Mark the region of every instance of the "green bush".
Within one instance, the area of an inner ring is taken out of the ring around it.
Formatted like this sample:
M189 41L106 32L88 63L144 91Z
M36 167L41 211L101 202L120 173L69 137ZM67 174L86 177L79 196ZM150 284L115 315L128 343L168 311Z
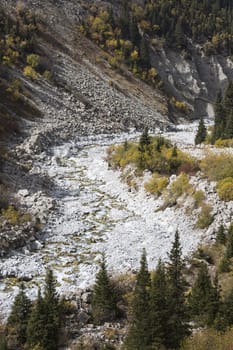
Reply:
M225 201L229 201L233 200L233 177L228 177L218 182L217 187L217 192L220 198L221 199Z
M209 204L204 203L201 208L201 211L198 216L197 223L197 227L201 229L207 228L213 221L213 217L211 213L212 211L212 206Z

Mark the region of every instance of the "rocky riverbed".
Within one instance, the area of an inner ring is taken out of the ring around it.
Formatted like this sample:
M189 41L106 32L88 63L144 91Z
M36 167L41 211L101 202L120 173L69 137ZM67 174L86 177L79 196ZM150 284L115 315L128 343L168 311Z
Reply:
M185 211L191 202L186 202L183 208L168 208L163 211L156 211L162 203L162 198L157 200L145 193L143 186L137 191L130 191L127 185L121 181L120 172L109 169L106 160L106 149L109 144L129 138L129 134L114 138L110 136L76 141L52 148L50 156L38 157L30 171L31 175L39 173L48 178L50 184L53 184L52 198L39 192L30 194L30 190L22 190L17 194L32 208L40 205L44 195L44 202L47 213L41 209L46 223L41 233L31 238L23 248L13 252L1 261L0 270L2 278L0 284L0 312L6 314L18 289L17 285L20 280L26 281L29 295L34 296L38 285L43 279L47 267L53 268L58 281L58 288L60 293L68 295L93 284L101 255L105 253L109 269L112 274L117 274L135 271L138 267L142 249L146 248L148 255L149 268L154 269L159 258L166 259L177 228L180 232L184 255L188 254L195 249L201 240L213 238L216 225L223 220L229 221L232 214L232 203L226 204L220 202L211 185L205 180L192 177L192 183L201 187L208 192L210 201L214 203L215 221L208 230L200 230L195 228L195 217L185 215ZM191 146L194 130L193 126L187 130L166 135L178 142L182 132L186 135L185 142L187 149ZM195 149L197 153L204 152L200 149Z

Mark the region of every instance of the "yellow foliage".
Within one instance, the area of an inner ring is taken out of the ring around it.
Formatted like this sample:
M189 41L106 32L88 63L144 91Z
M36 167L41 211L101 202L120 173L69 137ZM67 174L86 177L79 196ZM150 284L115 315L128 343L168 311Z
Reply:
M225 333L219 332L213 329L206 329L195 333L187 339L184 343L181 348L181 350L232 350L233 329L227 330Z
M156 173L154 174L153 174L150 180L144 184L145 190L150 193L152 194L161 195L163 191L167 186L168 185L168 181L167 177L160 176Z
M229 201L233 200L233 177L228 177L224 179L219 181L217 185L217 191L220 198L221 199L225 201Z
M15 225L17 225L26 222L30 221L31 217L29 214L26 214L22 215L22 213L16 209L11 205L6 209L2 209L1 213L5 220L7 220L10 224Z
M191 192L192 188L192 187L189 182L189 178L187 174L183 173L181 173L177 178L175 181L173 181L170 187L170 191L173 198L174 199L176 199L182 195L182 194Z
M36 80L38 77L38 73L30 66L26 66L23 71L23 72L26 77L30 77L31 79Z
M219 139L215 142L215 146L220 148L223 147L233 147L233 139Z
M117 46L118 44L116 39L110 39L106 41L106 47L112 50L113 49L117 48Z
M139 57L139 53L136 49L131 52L131 56L130 56L132 61L137 61Z
M209 204L204 203L201 208L201 211L198 216L197 223L197 227L201 229L207 228L213 221L213 217L211 213L213 208L211 208L213 207Z
M223 179L227 177L233 177L233 156L229 154L220 154L218 155L213 153L209 153L201 162L200 165L201 169L210 180L214 181L218 181Z
M205 198L205 193L201 190L196 191L193 195L193 196L195 204L195 206L196 208L200 206L202 204L206 197Z
M32 68L36 68L39 64L39 56L36 54L32 54L28 55L26 60L28 65L30 65Z
M150 22L145 20L141 20L140 22L140 26L143 31L150 31L151 30L151 26Z

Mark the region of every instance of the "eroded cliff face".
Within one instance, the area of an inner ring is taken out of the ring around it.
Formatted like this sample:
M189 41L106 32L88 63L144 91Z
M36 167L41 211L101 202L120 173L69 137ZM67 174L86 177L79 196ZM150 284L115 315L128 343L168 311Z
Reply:
M233 63L230 57L220 56L222 55L208 56L205 55L202 48L198 46L190 46L189 51L190 49L191 54L187 60L181 52L175 52L170 49L157 49L151 46L151 55L153 64L158 71L164 83L165 90L170 96L174 96L179 101L185 101L188 105L190 109L190 118L199 118L201 116L213 118L214 114L213 106L216 98L217 92L225 89L229 81L233 79Z

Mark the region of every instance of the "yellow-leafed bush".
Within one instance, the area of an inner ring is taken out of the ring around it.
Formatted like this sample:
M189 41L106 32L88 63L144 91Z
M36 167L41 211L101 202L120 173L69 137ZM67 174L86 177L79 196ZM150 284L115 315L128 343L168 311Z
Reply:
M217 191L220 198L221 199L225 201L229 201L233 200L233 177L228 177L218 182L217 187Z
M30 77L31 79L36 80L38 78L38 74L31 66L27 66L25 67L23 72L26 77Z
M217 155L212 153L210 153L202 160L200 165L203 172L207 175L210 180L217 181L221 180L227 177L233 177L233 156L229 154L221 154Z
M218 147L233 147L233 139L219 139L215 142L215 146Z
M14 225L23 224L21 223L27 222L31 220L31 218L30 214L26 214L22 215L22 213L18 210L14 208L15 207L11 205L6 209L2 209L2 215L6 221L7 220L10 224Z
M198 216L197 223L197 227L201 229L207 228L213 221L212 210L212 206L209 204L204 203L202 206L201 211Z
M160 176L157 174L153 174L150 180L144 184L145 190L150 193L152 194L161 195L164 189L167 187L168 183L168 179L165 177Z
M202 204L206 197L205 198L205 193L201 190L197 190L193 195L195 206L196 208L200 206Z
M170 191L173 198L176 199L185 193L189 193L192 189L192 187L189 182L189 178L187 174L183 173L181 173L177 179L173 182L172 183L170 187Z

